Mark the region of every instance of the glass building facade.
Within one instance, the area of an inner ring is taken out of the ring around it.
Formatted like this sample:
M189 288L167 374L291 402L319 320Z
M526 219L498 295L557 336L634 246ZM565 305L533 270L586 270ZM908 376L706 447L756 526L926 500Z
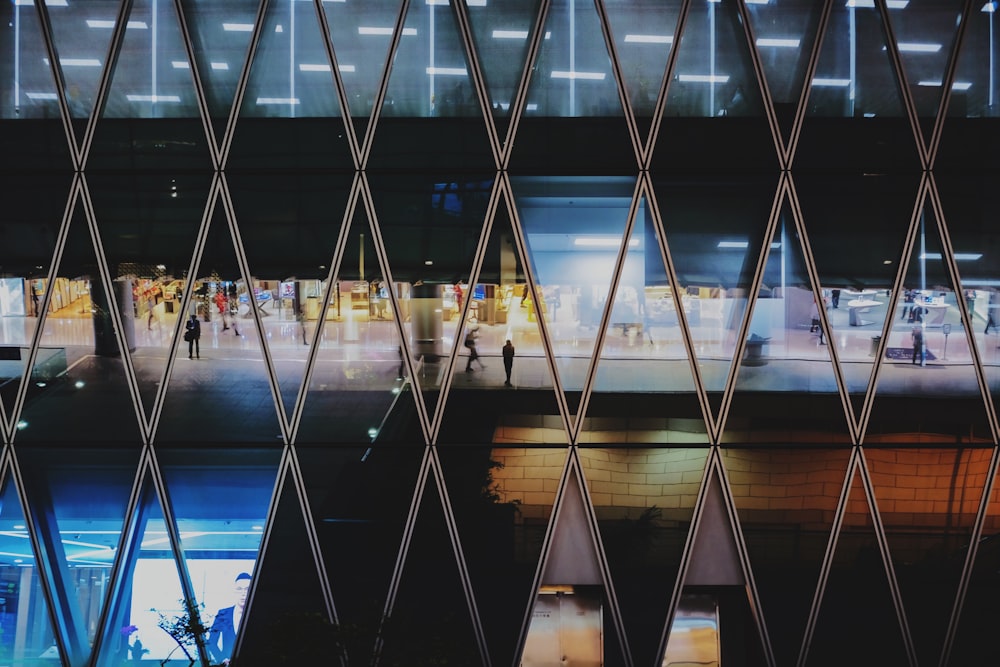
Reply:
M997 2L946 0L3 0L0 64L0 666L122 667L127 664L609 666L954 665L998 662L999 586L1000 231L992 192L1000 175Z

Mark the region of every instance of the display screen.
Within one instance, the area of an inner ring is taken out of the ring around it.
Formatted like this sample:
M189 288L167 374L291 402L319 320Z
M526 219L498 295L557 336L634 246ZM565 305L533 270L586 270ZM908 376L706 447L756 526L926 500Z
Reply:
M485 285L481 284L476 284L474 288L473 299L476 300L485 300L486 294Z

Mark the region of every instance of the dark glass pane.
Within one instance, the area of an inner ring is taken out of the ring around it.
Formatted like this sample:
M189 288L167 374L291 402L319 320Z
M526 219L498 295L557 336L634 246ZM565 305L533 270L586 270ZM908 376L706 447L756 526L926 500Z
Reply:
M303 473L303 480L334 601L341 632L340 637L352 663L368 664L385 607L386 597L402 539L423 452L421 448L376 447L369 451L362 448L323 448L298 446L297 454Z
M872 376L883 325L889 317L900 318L887 311L890 293L894 283L917 193L918 175L832 172L821 173L805 172L796 175L796 185L805 228L813 256L820 285L831 297L831 307L827 311L831 337L852 404L854 416L858 418ZM837 289L836 309L832 302Z
M786 200L782 206L779 222L771 242L750 324L747 346L738 372L734 394L725 429L729 440L766 441L774 443L789 439L796 443L808 439L827 442L832 440L850 442L848 422L844 414L820 308L825 311L829 321L833 306L832 296L825 291L819 296L815 293L805 262L800 236L795 225L790 203Z
M0 619L0 659L11 665L34 665L60 660L62 656L56 644L47 601L43 592L38 567L27 531L25 518L14 482L8 475L0 501L0 590L3 600L3 613Z
M178 340L175 360L165 395L156 438L162 442L223 441L262 442L279 445L282 437L267 370L264 363L262 338L252 309L262 312L272 306L277 286L261 281L248 286L237 262L234 243L222 205L217 201L193 284L184 286L192 294L176 336L180 340L195 324L197 333L192 341Z
M847 470L850 450L797 449L763 449L723 448L721 452L743 536L777 664L796 664L832 526L832 521Z
M324 587L319 575L316 556L303 513L302 500L298 495L292 469L286 468L282 477L283 483L277 498L266 549L262 556L253 593L252 606L247 615L245 628L238 637L239 647L235 660L237 664L263 667L287 662L299 664L337 660L338 655L334 629L328 611Z
M718 413L724 388L734 358L738 333L747 311L748 295L765 238L765 233L775 194L776 178L764 175L750 177L740 173L691 173L662 175L654 180L654 190L662 218L667 247L673 262L685 314L698 362L698 367L714 414Z
M437 439L438 443L472 444L504 441L506 437L524 437L526 442L566 442L548 363L524 270L525 263L513 231L506 198L502 196L497 207L478 281L472 291L464 290L465 298L472 298L471 311L476 317L473 341L479 356L486 359L489 365L484 369L472 363L471 349L459 349L449 393ZM503 360L507 339L513 348L509 385ZM549 440L541 425L546 420L559 429L558 441ZM464 333L473 333L471 320ZM508 391L499 391L502 384Z
M658 650L692 519L707 456L706 448L665 448L661 449L580 449L580 458L623 618L635 664L652 664Z
M4 325L0 330L0 337L4 358L0 363L0 396L7 419L11 418L18 390L27 367L28 353L42 314L48 274L53 259L71 180L70 174L49 174L42 180L35 174L18 171L5 176L10 187L5 196L7 204L0 215L0 288L5 296L0 301Z
M872 477L873 487L891 553L911 635L921 664L935 664L940 657L964 561L964 555L971 538L988 468L988 449L867 449L865 455Z
M82 203L78 202L72 217L54 281L40 279L35 282L36 290L52 292L42 296L41 304L48 307L41 321L42 333L18 425L17 440L27 442L77 441L140 442L139 422L127 381L118 332L111 317L111 308L118 307L123 320L129 316L111 295L116 291L130 289L130 285L118 280L104 286ZM52 419L52 414L60 414L60 419ZM125 338L122 347L129 347Z
M110 273L116 285L122 285L114 294L122 317L127 342L138 384L141 402L148 418L152 418L154 403L163 381L179 318L183 319L180 304L211 182L210 174L192 174L184 172L122 173L97 172L90 175L88 180L96 218Z
M470 665L481 664L482 660L471 620L469 606L459 573L449 532L445 523L435 477L428 475L408 547L396 599L384 622L380 659L380 664L453 664Z
M17 455L34 526L47 559L51 564L50 576L54 597L64 616L70 664L79 667L88 663L105 603L112 567L119 543L136 471L139 450L116 450L24 448Z
M305 375L310 341L314 338L319 320L318 306L323 302L316 285L326 279L334 256L351 185L349 177L323 174L278 172L263 174L231 174L228 182L250 271L256 286L267 285L273 296L259 311L264 318L265 338L275 364L284 411L291 415Z
M844 513L815 627L805 660L807 667L839 665L856 660L860 646L864 648L865 661L875 664L901 664L907 662L899 618L890 593L886 570L859 472L855 471ZM844 636L850 636L852 641L844 641Z

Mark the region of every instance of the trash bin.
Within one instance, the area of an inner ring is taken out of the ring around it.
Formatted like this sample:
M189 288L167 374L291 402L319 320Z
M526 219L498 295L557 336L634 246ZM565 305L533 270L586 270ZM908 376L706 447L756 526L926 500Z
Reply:
M879 346L880 345L881 335L875 335L877 336L872 336L871 340L870 351L869 356L874 357L877 355Z

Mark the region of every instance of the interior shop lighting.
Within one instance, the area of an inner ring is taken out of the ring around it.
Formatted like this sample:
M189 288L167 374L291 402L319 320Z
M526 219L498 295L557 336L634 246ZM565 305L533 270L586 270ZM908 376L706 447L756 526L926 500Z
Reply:
M915 53L936 53L940 51L942 47L942 44L928 43L906 42L898 42L898 48L900 52Z
M983 253L955 253L954 257L956 261L975 261L981 259ZM930 253L923 253L919 258L923 260L928 259L938 260L942 259L941 253L932 252Z
M29 424L28 423L28 422L24 420L20 420L17 424L18 431L19 430L23 430L27 428Z
M217 71L228 71L229 67L228 63L224 62L211 62L210 65L211 69Z
M818 77L812 80L812 85L815 87L846 87L850 85L851 79Z
M528 30L512 30L496 29L492 31L492 38L497 39L526 39L528 35Z
M100 67L101 63L99 59L93 58L60 58L60 64L64 67ZM46 59L46 64L48 64L48 60Z
M874 8L875 6L874 0L847 0L846 6L856 8ZM886 3L887 8L892 9L904 9L908 4L908 0L887 0Z
M800 40L796 38L758 38L756 41L756 45L760 47L791 48L798 48L800 44Z
M555 70L551 72L551 78L556 79L589 80L605 80L606 74L602 72L569 71Z
M174 69L190 69L190 64L186 61L171 61L171 64Z
M649 44L671 44L673 41L673 35L633 34L626 34L624 38L624 43Z
M89 19L85 21L89 28L102 29L112 29L115 25L115 21L111 20L101 20ZM127 21L127 28L142 29L148 29L148 25L144 21L134 20Z
M467 76L467 71L465 68L449 67L440 67L430 66L425 68L425 73L429 75Z
M358 35L390 36L392 35L393 27L388 27L358 26ZM417 35L417 30L414 28L404 28L401 35L408 36Z
M952 86L952 90L967 91L972 86L972 82L961 82L955 81ZM928 80L918 81L918 86L933 87L939 87L943 84L940 80L934 81Z
M720 241L717 245L718 248L723 249L745 249L749 247L748 241Z
M46 0L45 5L48 7L64 7L68 6L67 0ZM34 4L33 0L15 0L14 4L18 6L33 6Z
M131 102L146 103L157 103L162 102L179 103L181 100L179 96L175 95L157 95L135 94L127 94L126 99Z
M251 23L231 23L227 22L223 24L223 30L229 32L252 32L254 25Z
M300 105L300 98L260 97L256 98L256 104L261 106L268 105Z
M728 82L730 77L729 75L710 74L680 74L677 79L682 82L699 83L704 83L723 84Z
M573 245L585 247L619 247L621 243L621 238L609 237L576 237ZM634 238L629 240L628 247L635 247L639 245L639 240Z
M53 92L26 92L25 94L29 99L34 100L57 100L57 95Z

